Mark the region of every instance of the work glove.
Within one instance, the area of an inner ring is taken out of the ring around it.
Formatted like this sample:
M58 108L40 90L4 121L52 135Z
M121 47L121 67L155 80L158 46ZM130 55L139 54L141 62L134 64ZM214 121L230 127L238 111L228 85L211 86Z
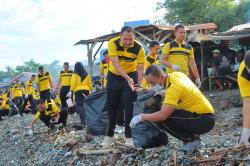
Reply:
M66 96L66 97L71 98L72 94L72 91L69 91Z
M196 78L195 80L195 84L200 90L201 85L201 81L200 78Z
M142 121L143 121L141 117L141 115L136 115L138 116L133 117L129 125L131 128L134 128L136 124Z
M180 71L180 67L178 65L172 64L172 70L175 71Z
M33 131L31 127L30 126L26 128L27 135L29 136L33 136Z
M25 99L29 98L28 97L28 94L25 94Z
M250 129L246 128L243 128L241 137L239 143L239 144L243 144L249 147L250 145L249 139L250 137Z

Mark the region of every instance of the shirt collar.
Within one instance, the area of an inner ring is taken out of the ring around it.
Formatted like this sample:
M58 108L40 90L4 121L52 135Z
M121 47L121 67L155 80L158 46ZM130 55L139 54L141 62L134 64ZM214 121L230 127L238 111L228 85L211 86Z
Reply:
M177 42L176 38L175 41L178 45L181 45L187 43L184 41L181 43Z

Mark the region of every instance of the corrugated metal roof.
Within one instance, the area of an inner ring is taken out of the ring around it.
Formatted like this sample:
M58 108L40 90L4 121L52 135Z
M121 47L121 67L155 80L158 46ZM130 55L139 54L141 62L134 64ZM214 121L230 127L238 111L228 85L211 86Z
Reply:
M135 27L135 30L145 35L146 36L151 36L153 30L162 30L173 33L175 26L171 25L167 26L159 25L150 24L152 25L147 25ZM81 40L77 42L74 46L77 45L88 44L96 42L102 42L107 41L114 37L119 35L119 32L114 33L110 34L109 34L102 36L91 39L85 40ZM207 23L203 24L200 24L184 26L187 31L204 30L213 30L217 28L217 26L213 23Z

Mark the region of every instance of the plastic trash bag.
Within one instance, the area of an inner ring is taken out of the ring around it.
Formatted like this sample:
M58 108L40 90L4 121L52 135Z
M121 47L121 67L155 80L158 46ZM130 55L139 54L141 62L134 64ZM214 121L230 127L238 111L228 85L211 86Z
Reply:
M145 147L150 148L168 144L168 137L165 131L161 129L161 123L155 123L143 121L139 123L135 126L135 127L131 129L133 139L135 148L136 147ZM152 90L138 95L137 101L133 102L134 106L133 112L134 116L138 115L142 113L151 113L155 112L160 111L161 107L162 97L159 95L154 95L162 89L157 89L156 91Z
M105 91L101 91L103 90L92 93L85 98L85 102L84 107L86 116L87 124L87 131L89 134L96 135L105 135L107 131L108 121L108 113L106 103L106 95Z

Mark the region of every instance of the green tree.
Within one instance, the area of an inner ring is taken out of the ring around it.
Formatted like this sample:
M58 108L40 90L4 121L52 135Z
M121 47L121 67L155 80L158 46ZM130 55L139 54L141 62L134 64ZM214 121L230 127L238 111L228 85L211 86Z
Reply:
M249 1L247 0L166 0L162 3L158 2L156 10L166 9L166 13L164 16L165 22L172 24L181 23L185 25L198 24L204 23L213 22L218 26L218 31L224 31L230 29L232 26L244 23L246 22L247 14L246 6Z
M37 63L32 59L23 63L25 64L23 65L16 66L15 71L19 74L22 72L37 72L38 68L41 64Z
M56 80L58 77L58 75L62 67L59 63L61 62L57 60L54 60L53 62L49 64L45 64L44 66L46 71L50 72L51 76L52 76L52 80Z

